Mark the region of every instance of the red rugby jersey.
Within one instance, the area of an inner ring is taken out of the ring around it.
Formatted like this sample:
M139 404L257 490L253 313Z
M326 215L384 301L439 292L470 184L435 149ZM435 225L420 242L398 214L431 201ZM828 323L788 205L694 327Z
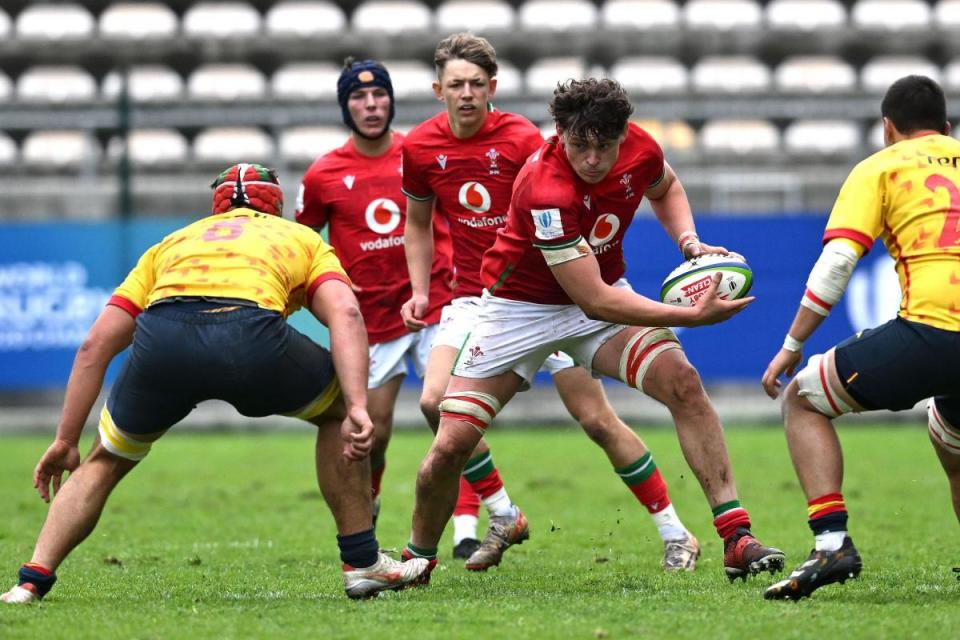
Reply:
M395 131L392 145L387 153L375 158L360 155L350 138L343 146L317 159L305 173L297 200L296 221L318 230L329 223L329 240L352 281L362 289L357 295L371 344L390 341L407 333L400 314L401 305L411 297L411 290L403 246L406 200L401 193L401 152L404 137ZM434 226L435 253L431 277L430 307L424 320L429 324L439 323L441 308L451 300L452 269L450 236L444 224Z
M535 151L543 141L538 129L524 117L510 113L490 111L478 133L466 139L456 138L450 128L447 112L443 112L419 125L408 134L403 149L403 192L415 200L427 200L435 196L434 221L439 218L448 222L453 242L453 259L457 282L454 294L459 297L480 295L482 288L480 270L483 252L493 244L497 230L505 223L514 180L527 157Z
M500 231L493 246L483 257L482 284L499 297L544 304L572 304L571 300L554 277L540 250L573 246L585 238L598 261L604 282L611 284L623 276L625 269L622 240L646 190L660 181L664 174L663 152L652 137L639 127L630 123L628 134L620 148L618 160L606 178L598 184L589 184L578 177L569 163L562 145L556 137L551 137L530 159L521 171L517 179L506 226Z

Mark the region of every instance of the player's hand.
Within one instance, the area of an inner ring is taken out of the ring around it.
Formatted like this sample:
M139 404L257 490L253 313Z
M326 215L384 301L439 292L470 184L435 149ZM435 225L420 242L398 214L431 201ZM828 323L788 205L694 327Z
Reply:
M372 449L374 442L374 426L365 408L356 406L349 409L348 414L341 426L341 436L344 441L343 456L351 461L359 461L367 457Z
M697 301L693 307L696 313L695 321L691 326L700 326L720 323L732 317L744 309L756 299L752 296L734 300L727 300L720 297L719 286L722 279L722 273L715 273L708 291Z
M78 447L74 444L58 439L51 444L42 456L33 473L34 486L43 500L49 503L51 499L51 495L55 495L59 491L63 481L63 474L74 470L80 465L80 455ZM52 480L52 494L49 488Z
M698 241L694 242L691 242L685 245L683 254L685 259L689 259L708 254L713 254L728 255L731 253L725 247L709 245Z
M778 396L782 383L779 377L785 374L792 377L803 358L802 351L791 351L781 348L771 361L768 366L761 379L761 383L768 396L775 399Z
M401 315L407 329L414 332L419 331L428 325L423 319L428 310L429 300L426 296L415 294L401 306Z

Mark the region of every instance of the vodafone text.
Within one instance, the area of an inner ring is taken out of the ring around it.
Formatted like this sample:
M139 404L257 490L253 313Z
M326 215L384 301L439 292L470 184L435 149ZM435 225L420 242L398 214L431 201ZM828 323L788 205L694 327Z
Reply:
M457 218L457 222L461 224L475 228L486 227L501 227L507 222L507 215L501 215L499 216L472 218Z
M360 242L359 246L364 251L370 251L390 248L404 245L404 236L391 236L389 237L381 237L371 241Z

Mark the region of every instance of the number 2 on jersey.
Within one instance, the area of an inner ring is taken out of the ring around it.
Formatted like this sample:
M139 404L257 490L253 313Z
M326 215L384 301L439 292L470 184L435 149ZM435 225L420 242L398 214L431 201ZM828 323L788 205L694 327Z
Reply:
M938 239L937 246L941 248L957 247L960 243L960 188L951 180L940 174L932 174L926 180L924 184L926 188L935 193L940 188L946 189L950 200L945 222Z

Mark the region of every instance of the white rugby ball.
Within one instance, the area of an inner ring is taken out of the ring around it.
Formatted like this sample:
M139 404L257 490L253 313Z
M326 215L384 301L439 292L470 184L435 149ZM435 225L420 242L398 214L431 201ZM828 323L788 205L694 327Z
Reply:
M708 254L684 261L668 275L661 286L660 297L662 302L682 306L693 306L709 289L713 275L718 272L722 274L720 286L720 297L724 299L738 299L748 295L752 285L752 271L743 258L736 254L723 255L715 254Z

